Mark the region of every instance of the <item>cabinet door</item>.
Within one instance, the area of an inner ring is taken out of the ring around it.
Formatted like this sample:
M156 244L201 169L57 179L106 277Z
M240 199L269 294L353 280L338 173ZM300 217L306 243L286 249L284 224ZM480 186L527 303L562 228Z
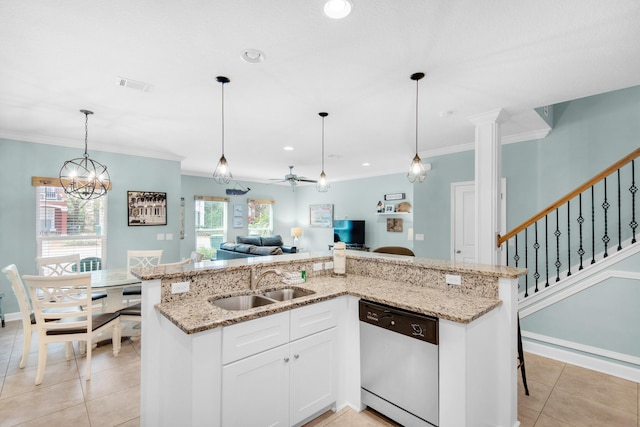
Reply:
M289 345L284 345L227 365L223 367L222 378L222 425L226 427L281 426L289 426L289 373L291 364L289 360Z
M291 425L296 424L332 404L336 400L337 369L335 328L327 330L290 343L291 367Z

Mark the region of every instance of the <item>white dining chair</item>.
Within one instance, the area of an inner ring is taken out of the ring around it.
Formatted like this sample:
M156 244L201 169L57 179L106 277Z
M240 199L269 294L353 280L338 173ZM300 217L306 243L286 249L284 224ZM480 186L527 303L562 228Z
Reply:
M83 342L86 349L86 381L90 380L91 366L92 342L94 338L111 330L114 357L118 355L121 347L121 331L119 313L93 313L91 294L91 273L81 273L76 275L46 276L23 275L23 280L29 290L33 306L38 334L39 350L38 364L35 385L41 384L46 366L48 343L63 342L69 343L74 341ZM82 312L68 312L64 311L76 307L81 307ZM70 354L67 354L67 360L71 360Z
M57 276L69 274L77 274L80 270L80 254L72 254L69 255L41 257L37 257L36 262L38 270L38 274L44 276Z
M31 301L28 295L28 292L20 276L16 264L11 264L1 269L10 282L14 293L18 302L21 316L23 332L23 350L19 365L21 369L25 367L27 358L30 351L32 335L36 328L36 323Z
M78 254L69 254L71 255L66 255L43 257L37 257L36 262L38 269L39 275L46 276L56 276L72 274L77 274L83 270L80 255ZM100 301L100 310L104 312L106 293L96 293L92 294L92 301Z
M142 268L160 265L163 253L163 250L127 250L127 271L131 271L132 268ZM126 301L126 305L129 306L132 299L140 299L142 291L141 286L131 286L133 287L128 287L123 290L123 296Z

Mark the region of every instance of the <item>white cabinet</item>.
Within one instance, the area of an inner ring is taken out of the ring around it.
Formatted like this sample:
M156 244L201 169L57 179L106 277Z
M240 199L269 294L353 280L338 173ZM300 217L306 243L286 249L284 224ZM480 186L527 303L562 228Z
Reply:
M327 407L335 401L337 384L336 377L337 369L335 328L330 329L290 343L291 366L290 373L291 394L290 399L290 424L295 425Z
M298 424L335 402L337 383L337 341L336 337L337 313L335 300L331 300L231 326L223 330L222 405L222 425L243 427L258 426L288 426ZM282 345L282 337L286 335L286 343Z
M273 349L268 350L227 365L223 367L222 380L222 426L228 427L273 426L288 426L289 416L289 404L288 399L290 386L289 381L289 345L284 345Z

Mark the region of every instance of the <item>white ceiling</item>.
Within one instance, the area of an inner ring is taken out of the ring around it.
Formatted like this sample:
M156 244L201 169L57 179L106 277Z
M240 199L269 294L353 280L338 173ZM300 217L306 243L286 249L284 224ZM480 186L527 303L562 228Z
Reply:
M330 112L325 122L325 170L330 181L407 171L415 146L415 83L408 77L416 71L428 74L420 83L419 150L422 157L459 150L474 142L474 128L468 117L503 107L509 118L503 126L503 135L513 140L528 139L546 127L534 108L640 84L640 2L636 0L354 0L353 14L342 20L331 20L322 13L324 0L137 0L86 1L7 0L0 2L0 137L75 147L81 155L84 144L84 116L77 111L84 108L96 112L89 119L89 154L97 150L180 160L183 173L210 176L221 154L221 88L215 77L222 74L232 80L225 87L225 153L235 178L261 181L284 176L292 164L295 173L316 179L321 170L321 111ZM151 84L154 88L148 93L115 85L119 76ZM246 49L260 49L267 59L255 65L242 61L239 54ZM283 151L283 146L294 146L294 152Z

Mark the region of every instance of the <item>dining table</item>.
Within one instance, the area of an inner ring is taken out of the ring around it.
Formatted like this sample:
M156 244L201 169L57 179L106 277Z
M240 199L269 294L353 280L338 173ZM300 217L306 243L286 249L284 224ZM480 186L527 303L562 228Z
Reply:
M129 286L141 286L141 280L134 276L125 268L113 269L97 270L91 271L91 284L92 292L97 293L106 293L106 297L104 303L104 312L115 312L125 307L123 295L123 290ZM122 337L136 337L140 335L139 322L134 322L138 324L128 325L123 324L122 331Z

